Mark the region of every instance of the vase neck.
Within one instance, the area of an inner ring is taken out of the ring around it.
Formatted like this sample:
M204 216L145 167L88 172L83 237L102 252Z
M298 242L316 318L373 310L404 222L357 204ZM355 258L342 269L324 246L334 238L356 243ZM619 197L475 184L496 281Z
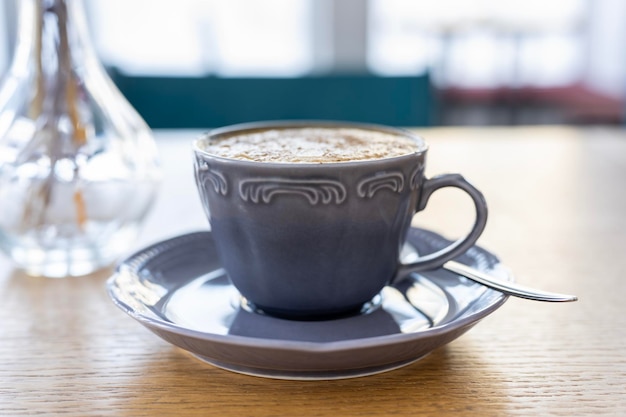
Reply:
M89 65L99 65L87 26L86 17L82 0L20 0L20 7L18 29L18 40L13 65L22 66L36 62L40 69L45 72L57 72L64 69L71 68L75 71L80 71L82 67Z
M18 32L18 43L10 72L14 77L29 80L35 91L29 99L29 115L33 120L38 119L43 123L56 126L62 115L68 115L73 131L72 135L80 141L84 140L85 134L80 122L79 107L81 91L88 77L92 79L102 79L104 72L97 58L89 36L82 0L21 0L20 5ZM39 115L45 115L45 119L41 119Z

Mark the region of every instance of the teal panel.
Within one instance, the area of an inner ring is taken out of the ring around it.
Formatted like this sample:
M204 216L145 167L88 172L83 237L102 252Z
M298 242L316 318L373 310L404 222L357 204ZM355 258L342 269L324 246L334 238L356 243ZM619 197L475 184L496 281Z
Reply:
M258 120L295 119L313 119L342 120L385 124L399 126L428 126L434 120L436 108L429 77L425 75L412 77L338 76L291 78L150 77L134 77L112 71L112 77L122 92L152 128L205 128Z

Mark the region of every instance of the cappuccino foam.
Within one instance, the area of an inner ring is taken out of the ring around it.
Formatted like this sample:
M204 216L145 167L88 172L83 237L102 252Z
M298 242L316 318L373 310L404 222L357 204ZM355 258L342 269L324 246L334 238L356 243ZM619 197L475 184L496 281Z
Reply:
M261 130L233 134L201 141L201 148L208 153L227 158L260 162L285 163L331 163L370 160L400 156L413 153L420 150L420 145L408 137L388 132L348 127L344 128L320 127L303 127Z

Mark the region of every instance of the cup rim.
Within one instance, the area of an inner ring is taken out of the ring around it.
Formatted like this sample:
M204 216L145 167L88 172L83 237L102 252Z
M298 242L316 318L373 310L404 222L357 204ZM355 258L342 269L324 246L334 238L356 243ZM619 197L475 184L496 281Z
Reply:
M383 161L389 161L406 158L425 153L428 149L428 144L421 136L407 129L387 126L379 124L334 120L275 120L248 122L229 125L209 130L203 133L192 142L193 149L197 154L219 160L259 166L268 166L291 167L336 166L359 165ZM413 152L406 154L395 156L371 159L333 162L295 162L257 161L240 159L218 155L207 151L201 147L200 143L220 135L253 130L276 128L283 129L299 127L344 127L378 131L408 137L417 144L417 149Z

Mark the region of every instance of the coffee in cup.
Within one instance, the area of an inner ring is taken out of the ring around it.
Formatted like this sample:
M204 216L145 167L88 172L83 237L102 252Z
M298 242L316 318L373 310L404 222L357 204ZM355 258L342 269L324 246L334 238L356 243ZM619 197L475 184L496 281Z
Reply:
M229 135L204 143L203 150L214 155L247 161L279 163L303 163L322 164L380 159L410 154L419 150L419 144L410 138L382 131L368 130L352 127L295 127L282 129L267 129Z

